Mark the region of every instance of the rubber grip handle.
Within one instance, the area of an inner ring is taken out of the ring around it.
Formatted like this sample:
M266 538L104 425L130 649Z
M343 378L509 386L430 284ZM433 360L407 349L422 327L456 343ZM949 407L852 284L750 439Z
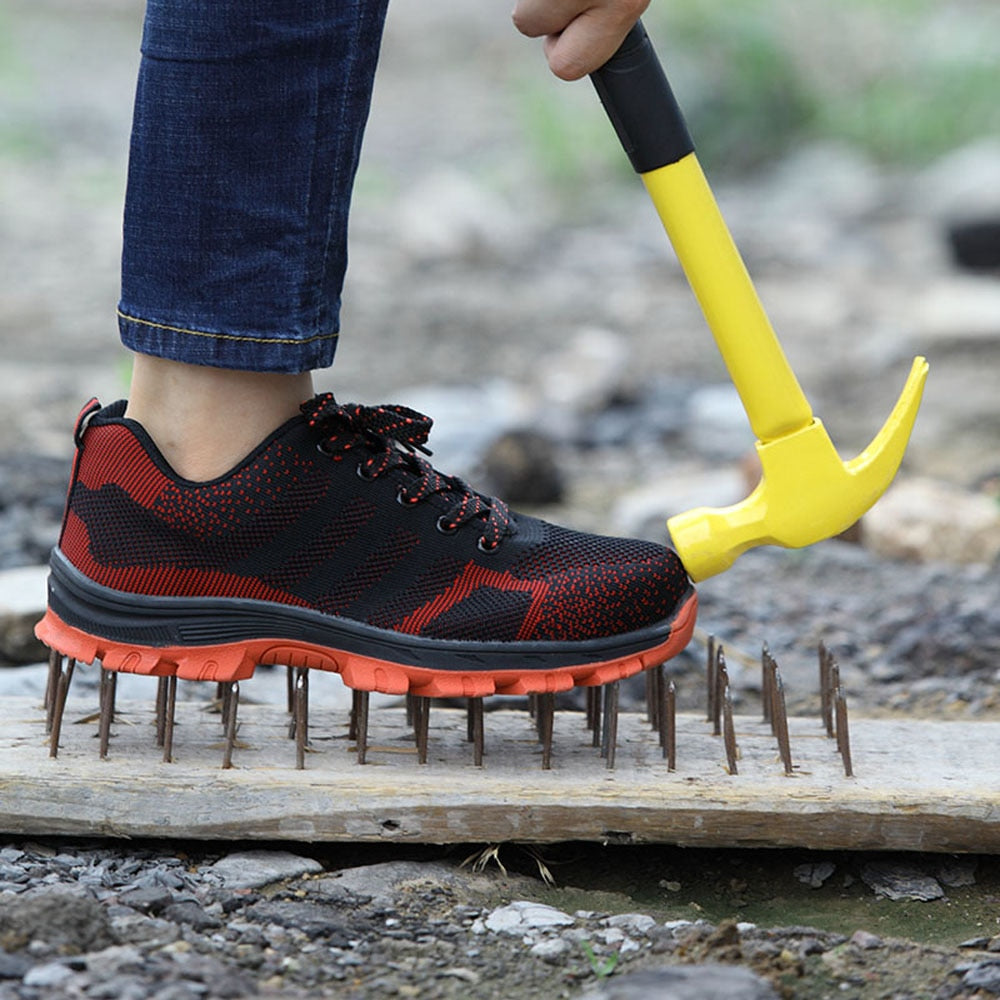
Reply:
M642 174L676 162L695 150L684 119L657 55L642 24L639 20L632 28L615 54L600 68L591 74L591 79L624 149L637 173Z

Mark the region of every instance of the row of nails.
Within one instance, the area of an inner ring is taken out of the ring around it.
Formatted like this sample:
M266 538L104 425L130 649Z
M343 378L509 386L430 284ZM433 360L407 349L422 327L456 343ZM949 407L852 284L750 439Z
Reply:
M708 701L707 721L713 722L713 734L723 736L728 773L738 775L739 750L735 734L732 692L723 647L709 635L706 674ZM836 661L821 642L819 649L821 713L828 735L835 736L847 777L853 776L847 720L847 707ZM670 771L676 770L676 692L674 682L666 677L663 664L646 671L646 706L650 726L658 732L659 744ZM619 706L619 684L615 682L587 689L586 724L609 770L615 767ZM786 775L793 772L784 688L778 666L764 643L761 656L763 719L770 725ZM62 717L76 662L51 651L45 699L46 730L50 735L50 756L57 756ZM290 718L288 735L296 744L296 767L303 770L308 749L308 669L288 667L287 672L287 707ZM166 762L172 761L177 678L159 677L155 712L157 740ZM528 705L542 749L542 769L551 769L556 696L550 693L529 696ZM231 767L236 746L239 683L218 684L217 699L225 738L223 768ZM430 698L406 695L407 724L413 728L419 764L428 763ZM369 692L354 690L347 736L355 742L358 764L366 764L368 747ZM99 692L99 734L101 759L107 758L118 674L102 668ZM469 698L466 739L472 744L474 766L482 766L484 753L484 698Z

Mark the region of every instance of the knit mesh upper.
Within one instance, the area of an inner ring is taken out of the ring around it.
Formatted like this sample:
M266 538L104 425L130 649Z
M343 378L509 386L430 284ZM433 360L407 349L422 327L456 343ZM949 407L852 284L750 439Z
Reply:
M582 640L630 632L668 619L690 587L676 554L653 543L583 534L522 515L508 515L504 506L438 474L432 481L425 462L386 453L397 446L382 434L337 430L339 451L324 444L331 430L297 418L276 431L232 474L202 485L176 478L139 425L121 418L122 403L101 411L86 428L59 547L87 577L104 586L133 593L165 596L242 597L310 608L384 629L436 638L493 641ZM365 478L365 462L379 474Z

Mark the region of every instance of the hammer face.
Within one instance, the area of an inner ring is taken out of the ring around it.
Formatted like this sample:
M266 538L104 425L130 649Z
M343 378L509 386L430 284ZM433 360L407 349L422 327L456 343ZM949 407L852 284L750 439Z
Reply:
M922 394L928 368L925 359L918 357L893 411L871 444L857 457L847 462L841 460L820 420L816 419L799 431L756 446L764 473L756 489L744 500L727 508L697 508L674 517L667 521L673 544L692 579L697 582L727 569L743 551L762 544L774 544L796 549L837 535L857 521L887 489L898 470L910 436Z

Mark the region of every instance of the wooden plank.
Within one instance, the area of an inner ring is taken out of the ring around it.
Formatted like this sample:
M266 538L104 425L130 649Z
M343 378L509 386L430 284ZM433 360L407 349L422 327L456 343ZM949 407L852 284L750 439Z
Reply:
M1000 724L853 719L851 731L855 778L845 778L837 750L816 719L790 719L793 774L785 776L771 732L756 719L737 716L734 724L740 752L738 776L727 773L724 743L701 718L683 715L677 721L678 770L670 773L647 723L636 715L622 714L615 771L606 770L579 713L557 712L552 769L544 772L532 721L523 710L486 712L484 766L474 767L462 710L431 708L429 764L420 766L402 708L373 708L366 766L356 762L344 712L321 708L312 710L307 768L297 771L285 713L274 706L240 705L239 740L232 770L222 770L223 738L220 718L195 702L178 703L174 763L162 763L150 702L120 704L107 761L98 759L97 720L77 721L97 708L92 702L70 701L57 759L49 759L41 706L26 699L9 699L0 709L0 828L7 834L434 843L580 840L701 846L750 846L988 852L1000 850L1000 775L996 763Z

